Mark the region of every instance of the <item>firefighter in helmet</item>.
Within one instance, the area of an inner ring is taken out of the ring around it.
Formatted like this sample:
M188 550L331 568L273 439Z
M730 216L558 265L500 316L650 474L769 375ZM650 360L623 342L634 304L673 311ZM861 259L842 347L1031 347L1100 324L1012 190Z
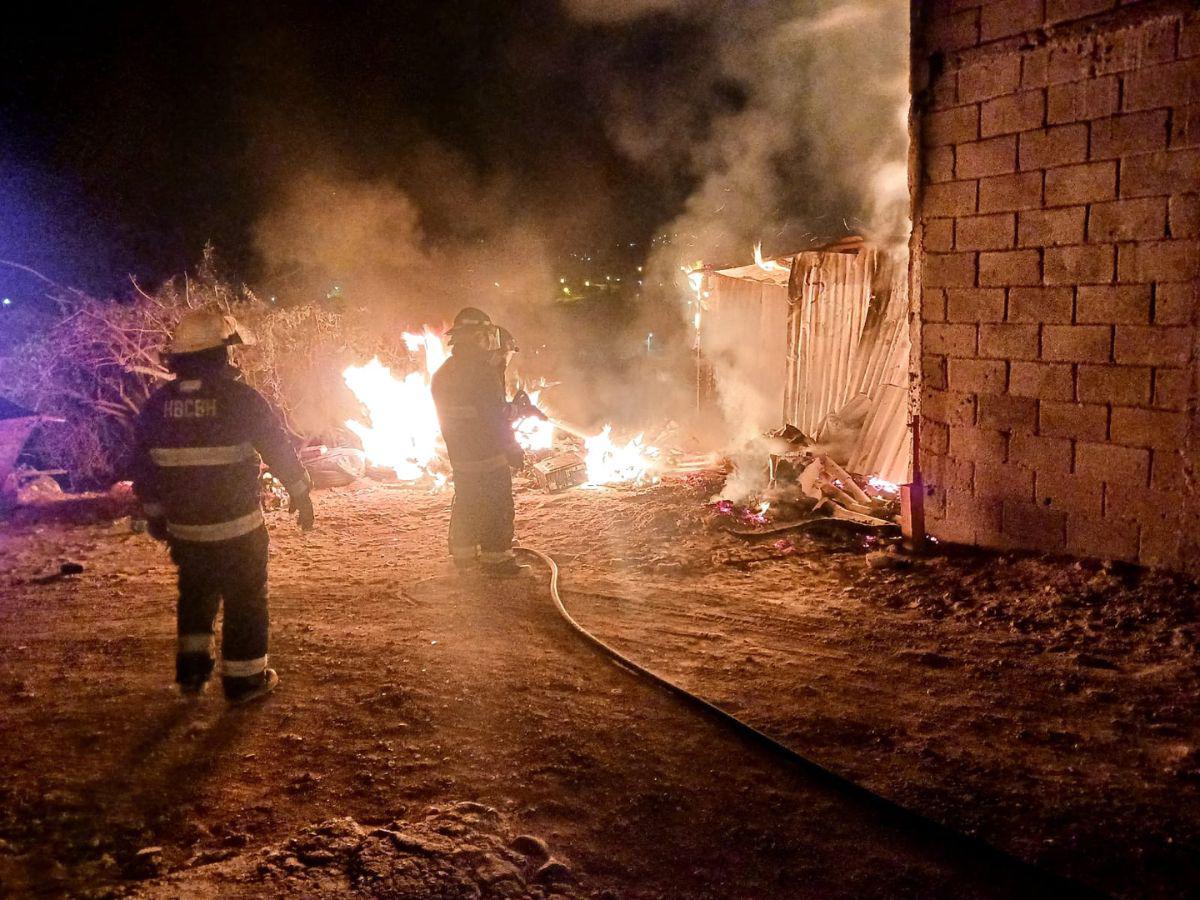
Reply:
M431 388L453 472L455 490L449 532L449 552L460 573L478 568L486 574L504 576L522 575L529 567L518 565L513 554L514 514L511 471L524 466L524 455L513 430L505 393L503 363L510 348L504 347L504 333L483 311L469 307L459 311L449 332L451 356L433 376Z
M230 346L252 342L232 316L204 310L189 312L180 322L165 353L165 362L176 378L151 395L137 419L133 471L134 485L153 536L167 542L178 572L176 680L184 694L202 693L213 671L214 626L219 605L224 601L221 675L225 696L232 703L244 702L268 694L278 684L278 674L267 666L269 620L267 591L268 537L259 497L260 458L287 489L302 529L312 528L314 518L309 479L276 412L258 392L241 381L228 356Z

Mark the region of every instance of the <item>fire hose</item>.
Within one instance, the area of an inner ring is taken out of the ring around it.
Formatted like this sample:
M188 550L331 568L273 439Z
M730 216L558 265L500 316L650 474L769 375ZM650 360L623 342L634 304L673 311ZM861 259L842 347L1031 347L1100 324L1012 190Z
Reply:
M821 784L849 796L879 814L890 824L910 833L915 832L991 864L1003 865L1041 885L1049 897L1104 897L1103 893L1021 859L975 836L959 831L901 805L857 783L837 774L714 704L633 660L583 627L567 610L560 592L560 568L549 555L533 548L522 547L519 552L543 564L549 571L549 592L557 612L570 628L595 650L620 667L647 680L670 695L730 728L740 736L790 763Z

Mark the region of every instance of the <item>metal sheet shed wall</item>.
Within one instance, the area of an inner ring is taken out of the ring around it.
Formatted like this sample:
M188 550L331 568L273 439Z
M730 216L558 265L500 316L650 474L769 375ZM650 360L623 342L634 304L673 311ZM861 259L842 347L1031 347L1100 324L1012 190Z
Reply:
M710 295L702 340L727 412L732 405L756 404L751 418L761 431L789 423L814 438L834 427L839 414L857 408L858 435L844 462L854 472L900 482L910 479L911 443L907 389L909 345L906 269L902 256L860 244L845 248L799 253L792 260L786 289L784 267L773 261L768 271L755 266L718 270L709 279Z
M701 336L703 351L713 371L727 416L755 433L777 428L780 423L787 370L786 356L789 303L786 284L731 277L717 273L710 277L708 309L703 318Z

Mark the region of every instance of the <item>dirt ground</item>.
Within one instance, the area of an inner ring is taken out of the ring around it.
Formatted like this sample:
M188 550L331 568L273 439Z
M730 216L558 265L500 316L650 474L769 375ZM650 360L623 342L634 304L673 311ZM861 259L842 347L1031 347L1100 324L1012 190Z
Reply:
M543 577L498 585L452 577L443 558L449 496L368 484L317 495L319 531L301 535L282 513L272 514L272 662L283 678L279 692L257 706L229 710L215 693L189 703L173 693L173 572L163 549L122 522L87 526L6 526L0 530L0 892L9 895L516 897L970 897L1054 894L1038 877L931 837L788 765L595 655L553 612ZM519 538L559 560L572 613L599 636L841 775L1044 868L1119 896L1188 896L1200 881L1200 744L1197 586L1177 578L1072 561L980 554L931 555L902 568L868 566L862 539L842 536L748 542L704 527L704 486L678 482L650 488L518 495ZM82 563L82 574L46 579L65 561Z

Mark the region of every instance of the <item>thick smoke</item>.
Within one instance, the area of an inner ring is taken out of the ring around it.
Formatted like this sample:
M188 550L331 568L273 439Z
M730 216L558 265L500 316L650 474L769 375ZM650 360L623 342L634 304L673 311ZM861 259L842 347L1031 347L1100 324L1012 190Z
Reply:
M565 0L578 19L610 31L644 28L650 22L669 17L696 28L704 57L690 57L686 68L662 64L660 79L644 80L640 72L618 73L607 87L608 129L615 143L639 164L688 173L694 184L681 213L666 230L679 236L673 250L663 251L668 265L692 259L730 263L747 260L752 242L763 239L767 253L792 251L819 239L854 232L888 244L907 239L908 3L901 0L822 0L749 3L714 0L650 0L616 5L595 0Z
M434 177L444 187L439 196L420 203L394 180L382 177L370 179L324 169L312 169L288 179L256 229L256 244L270 271L286 286L301 286L306 294L335 291L347 307L368 310L382 326L398 329L447 323L457 309L468 304L488 307L498 316L527 307L535 300L552 295L554 281L540 227L519 217L501 185L479 183L442 162ZM429 219L443 213L457 217L455 233L433 239L426 230Z
M660 412L684 415L693 407L691 339L681 316L689 293L679 267L693 263L746 264L754 241L762 240L768 255L793 251L851 231L898 244L907 236L906 141L908 4L902 0L720 2L716 0L560 0L559 16L539 16L536 35L517 30L481 66L484 93L494 81L533 110L553 102L579 109L565 133L547 133L534 154L519 139L521 107L482 130L468 158L447 136L418 138L388 153L343 146L306 112L304 153L285 140L262 141L259 148L290 147L268 174L269 204L256 229L256 245L279 293L313 294L340 285L347 304L369 308L385 328L444 322L463 304L479 305L514 325L527 348L544 343L558 348L563 380L579 385L579 396L562 400L581 416L590 405L606 418L624 410L627 421L653 414L631 399L631 388L651 377ZM568 248L588 249L609 243L635 197L666 213L644 264L646 291L642 307L622 310L625 321L576 319L569 329L543 310L556 291L560 264ZM642 345L649 334L670 333L664 314L673 319L677 364L671 379L623 364L593 362L597 346ZM780 402L775 397L725 397L730 413ZM581 140L593 130L608 142L605 150ZM296 121L283 121L276 132L295 134ZM735 351L723 355L734 370L741 364ZM746 432L742 421L730 423L730 433ZM747 345L748 360L764 349Z
M639 165L689 173L692 186L679 215L664 229L673 239L654 253L646 267L656 278L673 285L680 302L690 296L681 268L698 262L721 265L748 264L753 243L762 240L767 256L797 251L852 233L903 250L908 238L907 136L909 4L903 0L823 0L748 3L695 0L612 4L594 0L565 0L578 19L610 32L642 28L669 19L698 28L703 65L677 68L664 63L665 78L648 83L632 73L607 89L608 129L613 141ZM781 397L755 396L750 377L766 348L710 333L704 342L721 350L713 358L730 442L760 432L763 408L781 407Z

